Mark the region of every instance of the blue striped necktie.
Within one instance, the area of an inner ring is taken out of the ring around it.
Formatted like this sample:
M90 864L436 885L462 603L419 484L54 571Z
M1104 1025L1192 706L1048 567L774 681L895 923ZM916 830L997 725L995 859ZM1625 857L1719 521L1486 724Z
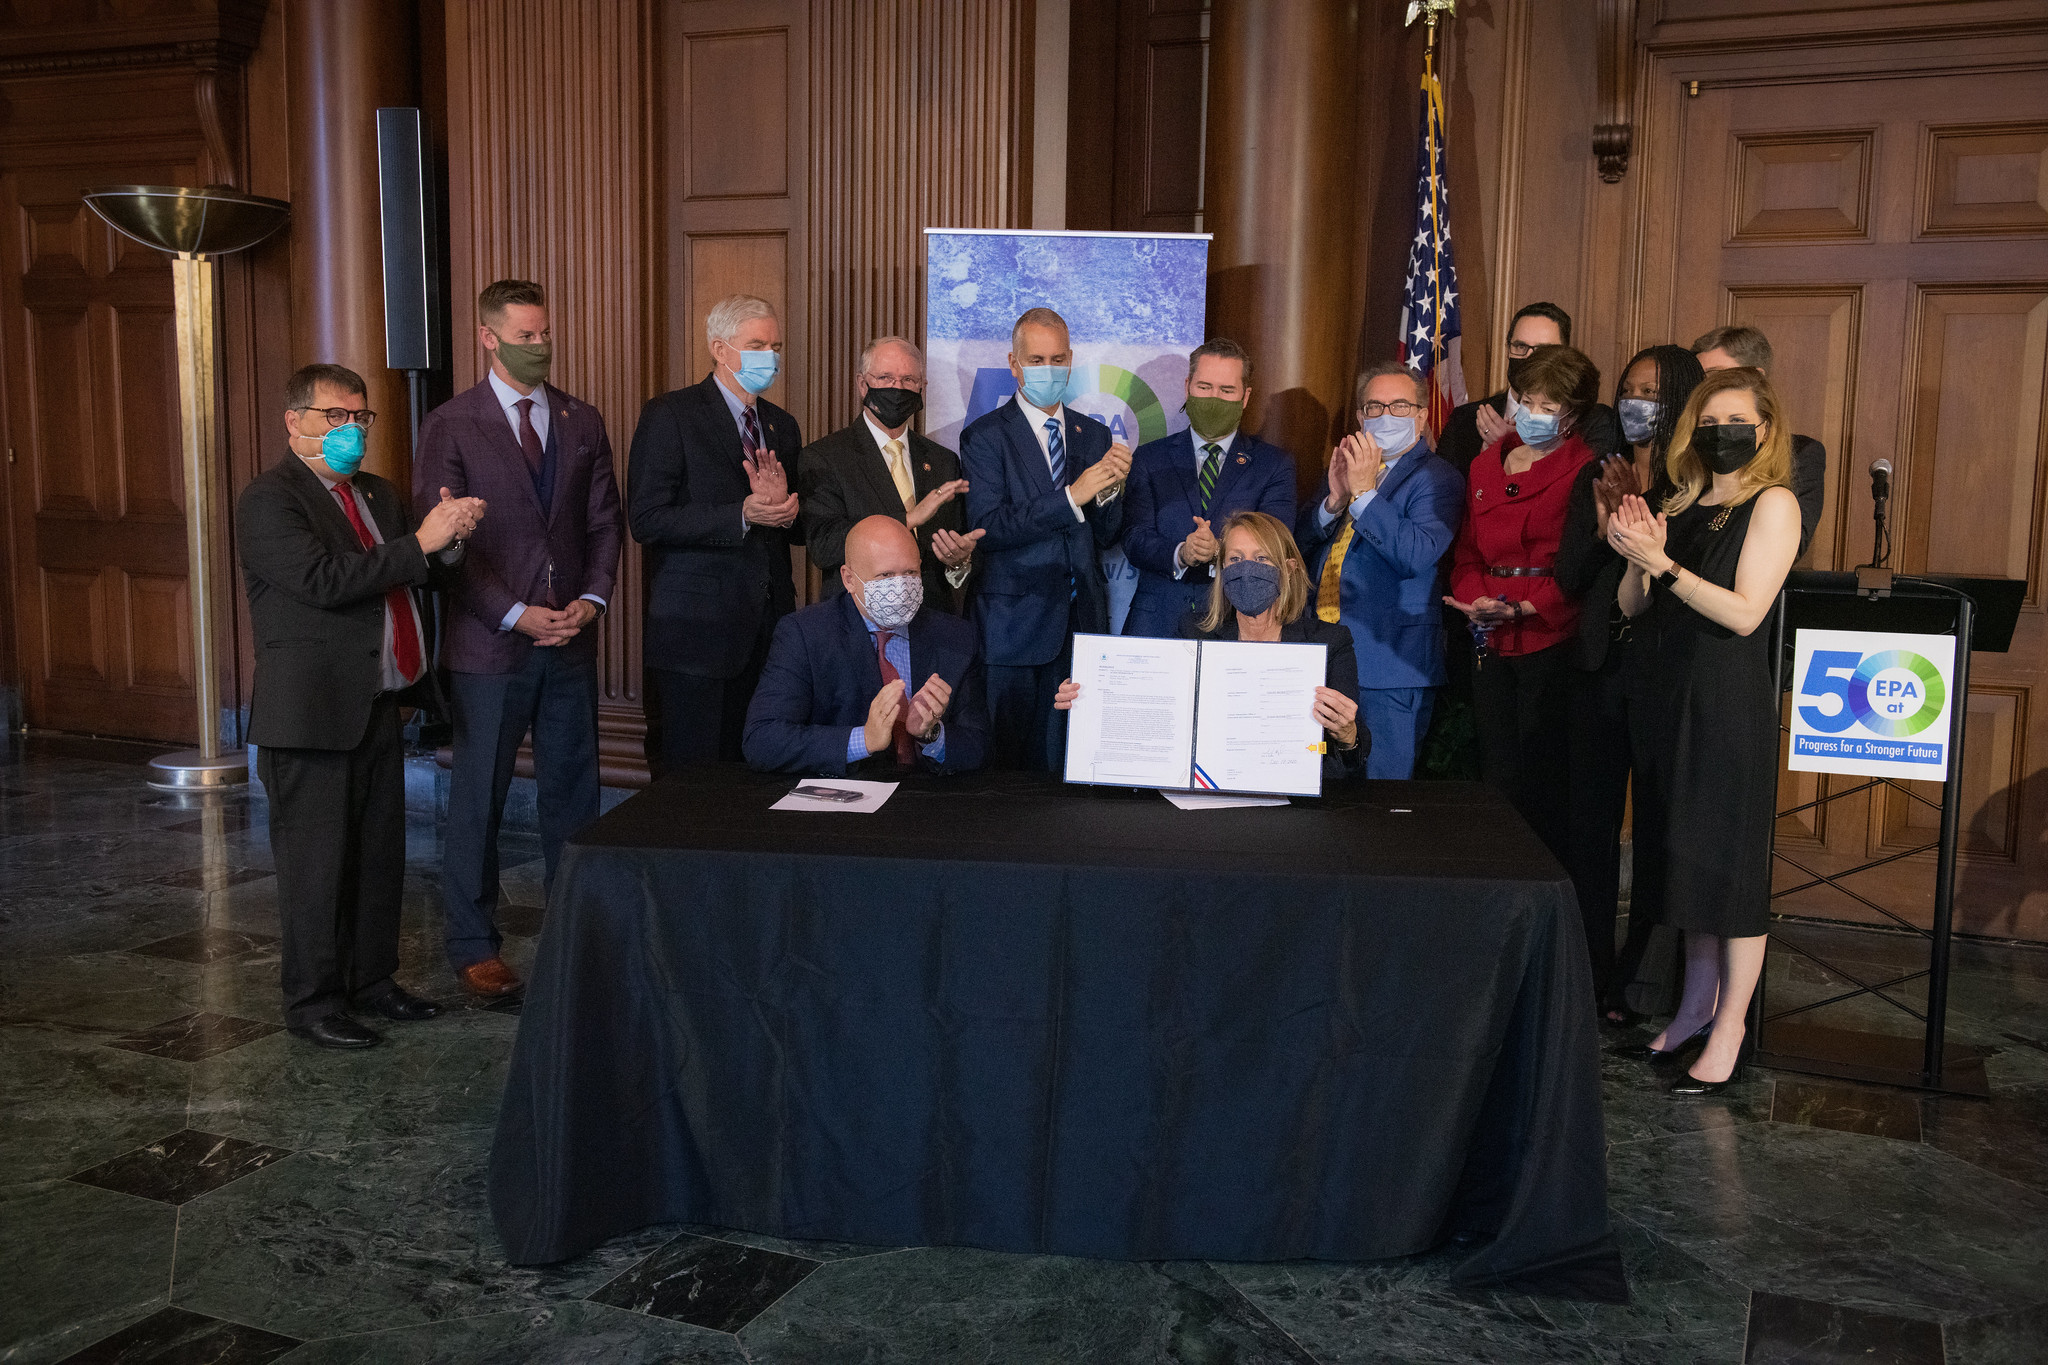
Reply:
M1047 446L1052 480L1055 488L1063 488L1067 485L1063 440L1059 421L1055 418L1048 418L1044 424L1048 437Z

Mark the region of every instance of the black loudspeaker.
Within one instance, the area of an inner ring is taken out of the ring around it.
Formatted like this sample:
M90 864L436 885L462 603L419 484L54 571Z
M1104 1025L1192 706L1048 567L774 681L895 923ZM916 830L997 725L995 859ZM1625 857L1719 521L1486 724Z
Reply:
M438 220L433 154L422 110L396 107L376 110L386 330L387 367L407 371L439 370L446 362L445 315L439 266Z

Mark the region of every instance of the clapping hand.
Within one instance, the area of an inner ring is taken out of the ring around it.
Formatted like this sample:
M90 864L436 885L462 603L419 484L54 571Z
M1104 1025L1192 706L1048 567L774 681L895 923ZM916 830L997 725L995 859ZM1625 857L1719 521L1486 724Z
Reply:
M798 512L798 496L788 488L787 474L773 450L763 446L753 457L742 460L752 491L743 503L743 517L748 523L771 527L785 527L795 522Z
M1118 491L1129 472L1132 452L1121 441L1112 445L1102 457L1082 472L1071 484L1071 493L1077 505L1092 500L1106 501Z
M942 528L934 532L932 538L932 548L939 560L949 568L956 568L968 562L978 541L986 534L985 529L980 528L961 534Z
M1624 497L1608 521L1607 538L1610 545L1633 564L1653 574L1665 572L1672 562L1664 551L1667 529L1665 516L1661 513L1652 514L1642 496L1631 494Z
M1376 489L1384 470L1384 453L1371 435L1361 431L1347 436L1342 444L1346 457L1347 481L1347 500L1352 500L1366 492Z
M1633 459L1617 454L1608 456L1602 463L1600 473L1592 487L1596 514L1596 538L1606 539L1610 519L1626 497L1645 493Z
M1333 514L1341 510L1349 501L1349 460L1348 451L1350 442L1341 442L1333 451L1328 466L1328 481L1330 491L1325 503L1326 510Z
M1180 561L1182 569L1188 569L1214 560L1219 552L1219 544L1208 519L1197 516L1192 518L1195 528L1183 542L1180 551Z
M924 524L948 502L969 490L969 485L966 479L957 479L939 485L917 502L906 514L906 525L913 530Z
M869 714L863 729L863 739L870 754L884 752L892 747L895 722L904 705L905 686L900 679L885 682L871 703Z
M483 499L471 497L456 497L445 487L440 490L441 500L422 520L415 534L424 553L437 553L472 533L487 508Z
M951 689L942 677L934 672L910 701L907 728L910 734L921 743L927 743L941 722L950 701Z
M1476 413L1476 424L1482 443L1482 448L1493 446L1514 429L1514 423L1503 415L1495 411L1490 403L1480 403Z

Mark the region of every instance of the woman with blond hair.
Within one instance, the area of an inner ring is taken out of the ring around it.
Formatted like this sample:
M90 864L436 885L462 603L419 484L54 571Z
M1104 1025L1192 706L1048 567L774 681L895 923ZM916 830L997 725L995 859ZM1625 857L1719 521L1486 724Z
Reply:
M1770 833L1775 811L1780 716L1766 624L1800 545L1800 509L1790 489L1791 432L1778 397L1761 371L1744 368L1710 372L1688 399L1665 457L1670 490L1654 514L1641 496L1629 495L1609 518L1608 541L1628 562L1617 597L1632 625L1623 667L1635 768L1633 915L1645 912L1683 932L1687 973L1679 1009L1664 1032L1637 1053L1654 1060L1700 1049L1672 1093L1712 1095L1737 1079L1755 1041L1746 1037L1746 1016L1764 960L1770 896Z
M1231 516L1219 530L1220 570L1211 587L1207 613L1198 619L1190 613L1179 630L1183 638L1223 641L1308 643L1326 645L1325 685L1316 688L1312 711L1327 735L1326 777L1338 779L1361 771L1371 741L1359 722L1354 641L1348 628L1305 610L1311 599L1307 567L1287 525L1267 513L1246 511ZM1081 689L1070 677L1058 687L1055 709L1070 710Z

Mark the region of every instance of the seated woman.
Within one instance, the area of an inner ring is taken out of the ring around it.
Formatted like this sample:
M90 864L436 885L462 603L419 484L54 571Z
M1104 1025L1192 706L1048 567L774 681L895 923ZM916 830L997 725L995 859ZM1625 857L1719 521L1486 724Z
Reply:
M1359 724L1354 641L1348 628L1305 610L1311 599L1306 564L1287 526L1267 513L1244 511L1231 516L1219 531L1221 571L1212 583L1207 613L1198 619L1189 614L1179 630L1183 638L1223 641L1308 643L1327 645L1325 684L1316 689L1312 712L1324 728L1330 748L1324 764L1326 780L1338 780L1362 772L1371 741ZM1071 709L1081 686L1068 677L1056 691L1055 709Z

